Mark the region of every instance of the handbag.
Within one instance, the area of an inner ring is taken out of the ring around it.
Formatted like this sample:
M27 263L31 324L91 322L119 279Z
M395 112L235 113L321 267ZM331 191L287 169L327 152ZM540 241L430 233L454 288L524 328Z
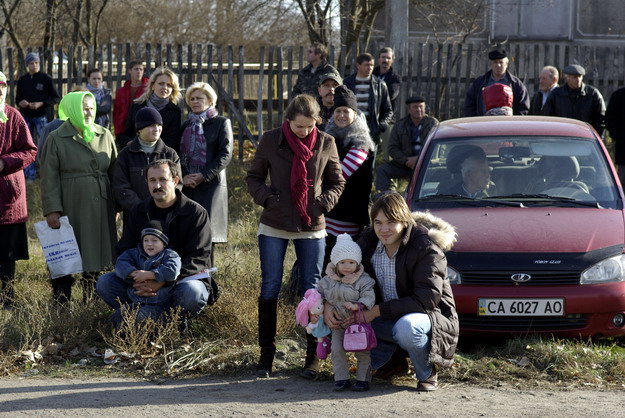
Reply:
M73 229L67 216L63 216L59 218L61 228L55 229L50 228L46 221L41 221L34 224L35 230L41 244L44 256L52 279L71 274L83 272L82 260Z
M369 351L377 346L377 339L374 331L370 324L369 324L364 320L364 316L361 309L359 307L358 314L358 318L359 322L351 325L346 328L344 333L343 344L344 351L351 352Z

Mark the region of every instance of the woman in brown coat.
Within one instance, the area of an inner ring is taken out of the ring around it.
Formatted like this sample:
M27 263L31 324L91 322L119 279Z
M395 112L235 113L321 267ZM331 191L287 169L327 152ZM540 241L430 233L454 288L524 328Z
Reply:
M262 137L246 178L248 190L255 202L263 207L258 233L262 280L259 302L259 342L261 354L256 371L257 377L269 377L274 357L278 298L282 282L284 257L289 241L293 241L300 270L300 294L313 287L321 277L326 235L324 215L335 205L344 187L344 181L334 138L316 129L316 124L320 122L319 106L313 97L303 94L295 97L287 107L285 120L281 127L265 133ZM305 369L316 375L319 361L315 356L316 338L308 335Z
M395 192L387 192L377 199L370 211L373 227L364 231L358 242L362 249L364 270L376 280L376 305L364 313L365 318L374 328L379 345L371 353L372 369L378 369L389 361L398 348L405 350L409 355L416 373L418 391L431 391L437 388L437 375L435 366L451 367L458 339L459 327L452 291L447 275L447 264L444 252L451 248L456 238L455 230L450 224L430 214L417 212L411 213L403 197ZM341 323L331 309L326 309L323 317L330 328L344 327L354 322L356 318L351 317Z

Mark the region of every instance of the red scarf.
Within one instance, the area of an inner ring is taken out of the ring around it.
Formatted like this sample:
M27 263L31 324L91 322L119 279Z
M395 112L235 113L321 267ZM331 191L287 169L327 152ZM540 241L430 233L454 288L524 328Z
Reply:
M297 211L305 225L309 226L311 223L311 219L307 212L308 189L312 184L307 178L307 172L306 163L313 155L312 149L315 147L317 139L317 129L315 126L308 136L302 139L296 136L291 129L288 121L284 121L281 128L294 155L291 169L290 184L292 199Z

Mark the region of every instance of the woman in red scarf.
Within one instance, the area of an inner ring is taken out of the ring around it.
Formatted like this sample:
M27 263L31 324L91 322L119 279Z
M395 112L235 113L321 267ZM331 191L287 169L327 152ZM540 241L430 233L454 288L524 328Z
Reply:
M317 130L316 124L321 122L319 105L312 96L303 94L295 97L287 107L285 120L281 127L264 133L257 149L246 179L248 190L255 202L263 207L258 234L262 281L259 302L259 343L261 354L256 370L257 377L269 377L274 357L278 299L282 283L284 258L289 241L293 241L300 270L300 291L302 295L320 279L325 249L325 214L336 204L344 187L344 182L337 150L333 137ZM315 356L316 338L307 334L307 351L304 375L314 375L318 372L319 361Z

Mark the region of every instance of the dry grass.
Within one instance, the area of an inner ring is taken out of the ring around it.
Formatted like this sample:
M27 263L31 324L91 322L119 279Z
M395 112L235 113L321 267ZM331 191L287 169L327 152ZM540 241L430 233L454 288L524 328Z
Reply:
M158 378L176 376L182 373L208 373L213 375L251 373L257 357L257 299L261 282L256 235L259 209L249 198L243 180L247 164L235 161L229 166L230 213L229 244L217 246L215 258L218 271L216 276L222 291L220 300L191 323L191 337L180 337L174 318L165 324L147 323L140 328L135 328L132 314L127 319L128 323L118 333L106 322L111 310L97 298L83 298L79 287L68 309L60 309L51 304L51 290L43 258L31 224L29 228L31 260L19 262L15 289L16 297L14 310L0 310L0 376L34 371L72 375L78 373L98 373L103 370L138 373ZM589 385L605 387L623 387L625 380L625 349L613 342L581 342L534 338L512 339L484 347L475 347L457 354L455 367L440 372L445 382L516 382L520 384L531 382L563 385ZM296 329L293 314L295 306L284 301L279 305L278 346L275 368L289 373L299 368L304 360L302 330ZM28 186L31 221L42 220L37 185ZM322 378L329 378L332 368L328 360L324 365ZM294 256L292 248L287 251L286 272L293 262Z

